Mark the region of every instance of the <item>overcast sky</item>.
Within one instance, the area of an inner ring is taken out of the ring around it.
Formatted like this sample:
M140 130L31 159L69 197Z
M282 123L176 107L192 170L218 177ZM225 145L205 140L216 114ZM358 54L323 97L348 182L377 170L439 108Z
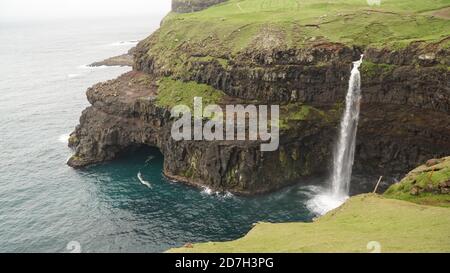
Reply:
M0 20L29 19L46 19L76 17L100 17L107 16L130 15L159 14L163 14L170 11L171 0L0 0Z

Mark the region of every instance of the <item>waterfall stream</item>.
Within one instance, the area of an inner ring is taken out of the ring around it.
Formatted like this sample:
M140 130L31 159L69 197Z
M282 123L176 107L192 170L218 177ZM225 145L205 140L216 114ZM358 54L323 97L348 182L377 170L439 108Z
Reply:
M312 199L307 204L310 210L321 215L341 205L348 197L354 159L357 129L359 120L361 93L361 80L359 68L363 60L363 55L361 55L361 59L353 63L353 68L350 75L348 91L347 90L345 111L340 124L338 139L335 148L333 158L333 169L331 179L331 188L319 193Z
M338 197L348 196L354 158L357 128L359 120L361 93L361 81L359 68L362 62L363 57L362 55L360 60L353 63L353 67L349 81L349 86L346 98L346 105L344 114L341 121L338 139L334 154L332 180L332 194Z

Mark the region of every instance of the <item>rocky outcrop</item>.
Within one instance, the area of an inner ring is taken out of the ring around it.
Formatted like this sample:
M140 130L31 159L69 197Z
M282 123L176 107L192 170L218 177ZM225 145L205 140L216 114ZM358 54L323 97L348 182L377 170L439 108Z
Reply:
M437 158L428 160L423 164L411 171L399 182L388 188L384 195L385 197L410 201L421 204L441 206L447 207L450 206L450 156L442 158Z
M365 60L361 68L363 96L354 170L378 174L402 173L429 158L434 158L450 154L450 83L448 38L434 43L417 42L400 49L379 48L367 46L351 46L312 37L301 48L286 45L281 31L267 27L256 33L250 45L237 51L224 45L212 35L200 42L187 39L180 41L174 33L179 22L171 17L171 25L140 42L134 53L133 71L109 82L98 84L88 90L87 95L91 106L83 112L79 125L70 138L70 146L75 149L75 154L67 163L75 168L114 159L131 147L143 145L158 147L164 155L164 173L170 178L187 183L242 194L255 194L269 192L299 181L310 175L327 173L346 92L352 62L365 53ZM280 104L283 110L281 114L282 124L279 150L272 152L260 152L260 142L230 141L176 141L169 135L173 121L170 117L170 108L157 103L160 92L159 80L168 77L178 82L192 82L204 84L224 92L227 96L221 103ZM185 4L197 1L174 1L175 8L182 12ZM312 107L312 114L296 113L304 106Z
M133 54L134 56L135 47L133 47L126 53L121 55L108 58L102 61L95 62L89 65L89 66L93 67L106 66L133 66L134 61Z
M83 112L79 125L69 139L69 143L76 153L67 164L77 168L114 159L122 152L135 146L144 145L158 147L164 155L164 173L171 178L194 185L203 185L217 190L228 191L239 194L255 194L269 192L295 182L300 178L324 171L326 167L324 163L330 156L330 144L334 134L334 127L327 122L312 121L299 123L296 129L284 134L279 151L268 153L260 152L260 142L224 141L174 141L170 134L172 124L169 109L155 105L157 86L154 78L141 72L130 72L114 80L96 85L87 91L88 99L92 106Z
M214 5L227 1L228 0L173 0L172 3L172 10L173 12L182 13L187 13L199 11L207 8Z
M174 141L170 135L171 120L168 109L156 105L155 100L159 90L155 79L165 74L148 63L141 63L138 54L134 68L138 70L113 81L99 84L88 90L88 99L92 106L83 112L80 123L69 141L77 153L70 159L69 165L79 167L116 158L121 152L134 146L143 145L158 147L165 156L164 172L168 177L191 184L207 186L217 190L227 190L235 193L246 194L265 193L299 181L308 176L327 172L340 113L328 114L330 118L306 120L292 124L282 131L280 149L271 153L260 152L258 142L240 142ZM364 69L362 116L358 135L355 170L380 174L400 173L426 159L448 154L450 150L450 133L448 72L439 67L415 67L408 65L381 66L371 64ZM326 60L336 55L327 66L310 65L306 60L293 64L292 60L279 58L277 65L267 64L263 61L246 66L244 61L233 63L226 69L215 61L193 62L187 79L215 86L230 95L244 99L274 100L283 103L306 102L326 111L334 107L336 101L343 101L347 85L349 66L353 57L362 52L346 48L340 48L333 52L316 49L314 60Z

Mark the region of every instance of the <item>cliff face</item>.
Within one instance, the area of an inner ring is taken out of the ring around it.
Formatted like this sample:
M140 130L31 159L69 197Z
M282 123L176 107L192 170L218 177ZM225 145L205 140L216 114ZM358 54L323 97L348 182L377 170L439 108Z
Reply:
M319 26L295 22L288 27L280 27L281 22L251 22L247 24L241 22L241 10L234 14L221 14L217 18L205 11L184 16L171 14L164 20L161 29L139 44L135 52L134 71L109 82L96 85L86 93L92 106L83 112L79 125L70 138L70 145L77 152L69 161L69 166L80 167L116 158L121 152L134 146L147 145L158 147L165 156L164 172L168 177L191 184L208 186L214 189L246 194L265 193L302 180L306 176L328 172L337 127L340 119L352 62L363 52L366 59L362 68L363 96L355 165L355 170L380 174L402 172L429 158L450 154L450 82L449 38L443 35L426 42L408 42L406 46L396 48L369 43L353 45L328 37L310 36L305 29L325 32L329 24ZM224 141L174 141L170 135L172 120L169 112L171 107L185 100L190 103L199 94L219 104L281 104L280 149L274 152L260 152L260 142ZM336 15L338 19L349 20L345 15ZM232 0L226 10L233 8L236 4ZM242 2L242 9L251 7L244 5L251 0Z
M297 129L283 135L280 149L276 152L266 153L260 152L260 142L224 141L174 141L170 134L173 121L170 117L170 109L156 105L156 95L158 87L154 77L137 71L125 74L117 79L96 85L87 91L88 100L92 105L83 112L79 125L69 139L70 146L77 152L67 163L73 167L79 167L114 159L124 150L143 145L158 147L164 155L164 173L170 178L196 185L204 185L219 190L227 190L242 194L252 194L268 192L294 182L300 177L311 175L326 168L324 163L330 155L329 150L323 143L331 143L334 132L334 121L313 119L299 123Z

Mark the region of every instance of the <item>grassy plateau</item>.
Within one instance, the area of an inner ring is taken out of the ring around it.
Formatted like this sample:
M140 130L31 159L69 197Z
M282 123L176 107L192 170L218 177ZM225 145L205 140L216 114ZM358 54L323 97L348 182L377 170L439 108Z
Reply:
M183 14L171 13L166 17L158 34L159 41L151 50L155 52L170 54L175 49L187 43L199 50L203 51L204 55L218 57L230 54L236 54L248 48L265 47L264 38L267 33L274 33L279 39L268 41L273 43L268 46L302 47L320 39L324 41L363 46L401 48L414 41L436 42L449 36L450 32L448 18L439 15L448 13L446 8L450 7L450 0L429 0L425 1L409 0L382 0L380 6L374 5L370 6L366 0L231 0L198 12Z

